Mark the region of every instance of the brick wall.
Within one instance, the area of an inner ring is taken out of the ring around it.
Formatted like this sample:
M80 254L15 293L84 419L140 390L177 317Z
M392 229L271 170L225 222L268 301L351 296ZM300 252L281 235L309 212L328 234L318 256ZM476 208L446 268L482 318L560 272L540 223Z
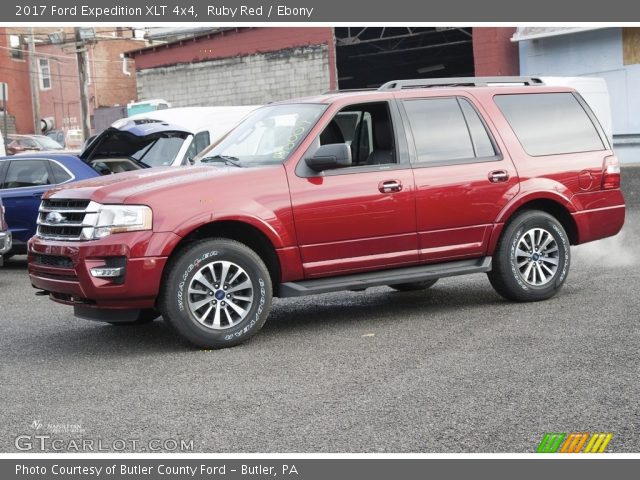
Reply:
M23 47L23 59L15 59L11 57L9 46L9 35L13 33L21 33L19 30L10 28L0 28L0 82L8 83L9 97L7 108L9 115L15 116L15 126L17 133L33 133L33 124L29 72L28 52L26 46ZM3 127L1 121L0 123L0 131Z
M517 44L510 41L516 29L511 27L474 27L472 31L473 39L473 47L475 74L477 76L519 75L519 60Z
M171 102L173 107L217 105L239 105L260 104L295 97L319 94L330 89L332 83L331 78L330 55L334 45L323 44L284 49L279 51L212 60L139 70L137 78L138 99L162 98Z
M129 75L123 74L120 54L133 48L140 46L141 42L129 39L111 39L96 43L91 48L91 58L95 59L91 65L95 89L95 107L101 107L119 105L123 105L136 100L136 73L133 61L127 59Z

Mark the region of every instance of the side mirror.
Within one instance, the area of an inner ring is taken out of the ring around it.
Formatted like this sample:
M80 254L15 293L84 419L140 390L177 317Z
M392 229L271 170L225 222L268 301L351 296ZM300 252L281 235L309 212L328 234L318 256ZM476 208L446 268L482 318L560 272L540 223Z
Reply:
M352 165L351 148L345 143L340 143L336 144L329 144L320 146L316 151L312 157L304 159L307 165L310 169L318 172L332 169L348 167Z

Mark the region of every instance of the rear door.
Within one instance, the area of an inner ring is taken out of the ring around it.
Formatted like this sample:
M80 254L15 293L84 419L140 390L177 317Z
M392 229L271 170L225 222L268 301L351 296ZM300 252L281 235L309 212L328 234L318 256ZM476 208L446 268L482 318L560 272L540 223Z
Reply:
M406 153L406 139L397 136L398 113L394 104L385 101L347 106L330 120L298 165L295 175L290 175L289 182L296 230L306 278L328 276L414 264L418 262L415 220L414 179ZM304 158L311 156L321 144L347 143L351 149L353 164L349 167L317 172L307 170Z
M410 145L410 152L416 183L416 209L418 244L421 262L434 262L483 256L487 249L491 228L500 211L518 191L518 174L507 152L499 142L499 138L481 112L479 105L469 95L442 97L434 96L422 98L406 97L399 101Z

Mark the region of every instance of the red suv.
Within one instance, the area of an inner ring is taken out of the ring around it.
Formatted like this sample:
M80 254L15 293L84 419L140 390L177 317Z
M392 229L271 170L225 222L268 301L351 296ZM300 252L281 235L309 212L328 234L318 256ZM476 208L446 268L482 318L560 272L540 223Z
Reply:
M115 323L149 321L161 315L185 337L197 345L216 348L237 345L254 335L267 319L273 296L288 297L387 285L398 290L426 289L442 277L485 272L500 295L514 301L539 301L555 295L566 280L570 263L570 246L615 235L624 224L625 208L620 188L620 168L597 118L579 94L569 88L544 86L539 79L515 77L393 81L374 91L335 93L267 105L253 113L193 167L145 170L109 176L57 188L45 195L40 209L38 233L29 243L29 273L33 285L49 294L52 300L74 306L76 316Z

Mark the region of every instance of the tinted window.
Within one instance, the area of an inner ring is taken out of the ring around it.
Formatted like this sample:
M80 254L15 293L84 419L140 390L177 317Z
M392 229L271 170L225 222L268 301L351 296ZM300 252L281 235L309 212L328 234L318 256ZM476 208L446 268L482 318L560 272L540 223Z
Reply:
M475 109L467 100L460 98L460 105L463 111L472 139L476 157L487 157L494 156L496 153L492 142L483 123Z
M22 161L12 161L9 165L2 188L6 189L13 188L40 186L55 183L49 180L49 173L46 165L46 161L42 160L24 160Z
M353 166L383 165L396 163L394 134L387 102L372 103L352 105L340 111L328 124L315 141L315 148L326 144L347 143L351 149ZM309 156L313 156L313 152L309 152Z
M55 183L62 183L67 181L71 179L72 177L68 172L57 163L52 161L50 162L50 166L53 172L55 179Z
M505 116L524 149L529 155L537 156L578 152L601 150L605 148L595 126L577 99L570 93L546 93L538 94L497 95L495 101Z
M437 163L445 161L474 158L474 149L464 116L456 98L437 98L433 99L409 100L404 102L405 109L408 116L416 147L418 162L431 163Z

